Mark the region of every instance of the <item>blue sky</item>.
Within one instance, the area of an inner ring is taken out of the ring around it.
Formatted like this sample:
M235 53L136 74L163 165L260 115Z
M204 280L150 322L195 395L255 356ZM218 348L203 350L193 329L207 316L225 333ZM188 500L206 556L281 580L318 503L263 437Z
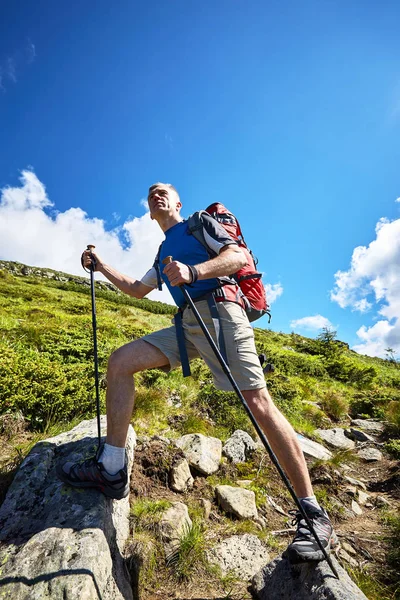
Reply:
M100 253L110 264L137 277L149 267L160 235L149 221L141 202L150 184L157 180L173 182L182 196L184 216L218 199L236 213L268 283L281 292L272 305L272 329L317 335L317 326L329 322L338 330L338 337L363 352L380 355L388 344L400 352L400 203L395 201L400 195L400 39L398 35L399 2L306 0L302 3L228 0L131 2L127 0L57 3L49 1L7 0L0 7L0 186L3 190L0 211L0 258L80 272L79 257L82 247L94 239Z

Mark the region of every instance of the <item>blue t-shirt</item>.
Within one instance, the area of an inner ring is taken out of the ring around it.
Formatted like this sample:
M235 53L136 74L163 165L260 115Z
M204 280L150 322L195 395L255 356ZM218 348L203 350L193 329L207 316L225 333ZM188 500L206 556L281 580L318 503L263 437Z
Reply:
M172 256L175 261L190 265L196 265L207 261L210 257L205 247L188 231L188 221L181 221L169 229L165 233L165 239L161 246L160 257L160 270L163 281L167 286L177 306L181 307L185 304L185 300L181 290L178 286L171 286L167 277L163 277L163 270L165 267L162 262L167 256ZM204 237L211 250L217 255L224 246L236 243L229 235L226 231L214 218L207 218L203 220L204 230ZM217 277L204 280L198 281L192 286L186 286L186 288L192 298L196 299L214 290L220 285ZM157 279L154 267L140 280L145 284L156 289L157 286Z

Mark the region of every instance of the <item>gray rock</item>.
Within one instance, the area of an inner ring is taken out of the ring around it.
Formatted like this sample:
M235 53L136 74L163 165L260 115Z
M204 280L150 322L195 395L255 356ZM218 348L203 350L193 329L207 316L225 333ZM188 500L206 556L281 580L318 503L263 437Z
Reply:
M326 443L335 448L344 450L348 449L352 449L355 447L355 443L344 435L344 430L341 428L334 428L327 430L319 429L315 431Z
M208 437L201 434L187 434L176 440L176 444L184 453L190 465L196 469L201 473L207 475L213 474L218 470L222 454L222 443L218 438Z
M118 501L111 500L96 490L73 488L62 483L56 476L55 467L58 462L64 462L68 459L81 460L94 454L97 448L97 420L93 419L82 423L70 431L35 445L20 467L0 509L0 539L2 543L0 551L0 584L3 597L15 600L41 600L49 598L80 598L84 600L97 600L132 599L132 589L126 573L123 556L124 548L129 532L129 497ZM127 451L130 471L135 443L135 434L131 426L128 433ZM103 427L106 421L102 418Z
M348 542L344 541L342 542L341 543L341 548L351 555L357 555L357 552Z
M351 506L351 510L358 516L362 515L362 510L358 504L355 500L352 500Z
M266 548L256 536L247 534L230 537L224 540L207 553L207 557L210 562L219 566L224 576L232 572L239 578L246 581L251 579L269 560L269 556Z
M203 498L201 498L200 501L200 503L203 509L204 515L204 519L207 520L209 519L212 507L211 501L207 499Z
M241 519L254 518L258 516L258 513L255 502L255 495L253 491L226 485L220 485L215 488L215 490L218 502L221 507L225 512L233 514Z
M358 562L343 548L341 548L339 552L339 555L342 559L353 567L358 567Z
M358 500L359 504L363 505L367 505L370 498L370 496L364 492L359 490L358 493Z
M348 429L350 430L345 430L344 433L346 437L353 440L363 442L374 442L374 438L366 433L360 430L353 428Z
M184 492L193 486L194 479L193 478L190 471L189 465L186 459L181 456L172 466L170 470L169 477L170 486L173 491L180 492Z
M179 542L182 535L192 527L192 522L189 516L187 506L182 503L178 502L173 504L170 508L166 510L162 516L158 525L160 536L163 542L167 560L173 556L179 546Z
M245 462L257 448L257 445L247 432L240 430L236 430L233 434L227 441L222 450L223 455L230 459L234 463Z
M390 507L391 505L391 503L383 496L377 496L375 499L375 505L378 507Z
M361 590L352 581L345 571L338 563L333 556L332 561L339 574L340 580L336 579L326 561L315 563L307 563L303 565L291 565L285 558L277 558L256 574L252 581L252 588L258 600L368 600Z
M368 448L364 448L360 450L357 454L361 458L367 462L374 462L379 461L383 459L383 455L382 454L378 449L369 447Z
M320 444L311 440L300 434L297 434L297 437L304 455L307 456L318 459L325 460L332 458L332 454L330 451Z
M366 420L362 419L355 419L351 421L351 425L353 425L358 428L373 434L373 433L377 434L381 433L384 429L384 425L382 422L370 419Z
M367 489L365 484L361 481L356 479L349 476L344 476L345 481L346 481L352 485L354 485L360 487L364 490L366 490Z

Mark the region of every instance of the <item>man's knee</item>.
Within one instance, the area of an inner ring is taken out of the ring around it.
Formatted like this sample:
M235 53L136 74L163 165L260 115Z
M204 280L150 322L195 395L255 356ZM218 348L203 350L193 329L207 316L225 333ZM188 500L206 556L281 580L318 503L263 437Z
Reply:
M276 408L269 393L266 387L265 387L254 390L247 390L242 392L245 399L249 407L252 412L261 413L267 413Z
M108 362L108 374L115 375L120 375L131 376L140 369L138 369L137 361L135 361L135 355L133 354L128 355L124 346L114 351L110 356Z
M108 375L132 376L135 373L151 368L166 366L169 364L166 356L157 348L146 341L140 339L127 344L114 351L109 358L108 365Z

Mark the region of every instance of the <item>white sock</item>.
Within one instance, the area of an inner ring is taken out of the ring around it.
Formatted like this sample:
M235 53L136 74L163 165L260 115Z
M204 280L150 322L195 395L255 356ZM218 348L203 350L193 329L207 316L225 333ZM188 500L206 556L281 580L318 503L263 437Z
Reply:
M124 468L125 462L125 447L122 448L113 446L105 443L104 448L99 460L103 465L107 472L111 475L118 473L118 471Z
M313 496L300 498L299 499L300 502L304 509L303 501L306 501L312 504L319 509L321 509L321 508L315 496L314 494Z

